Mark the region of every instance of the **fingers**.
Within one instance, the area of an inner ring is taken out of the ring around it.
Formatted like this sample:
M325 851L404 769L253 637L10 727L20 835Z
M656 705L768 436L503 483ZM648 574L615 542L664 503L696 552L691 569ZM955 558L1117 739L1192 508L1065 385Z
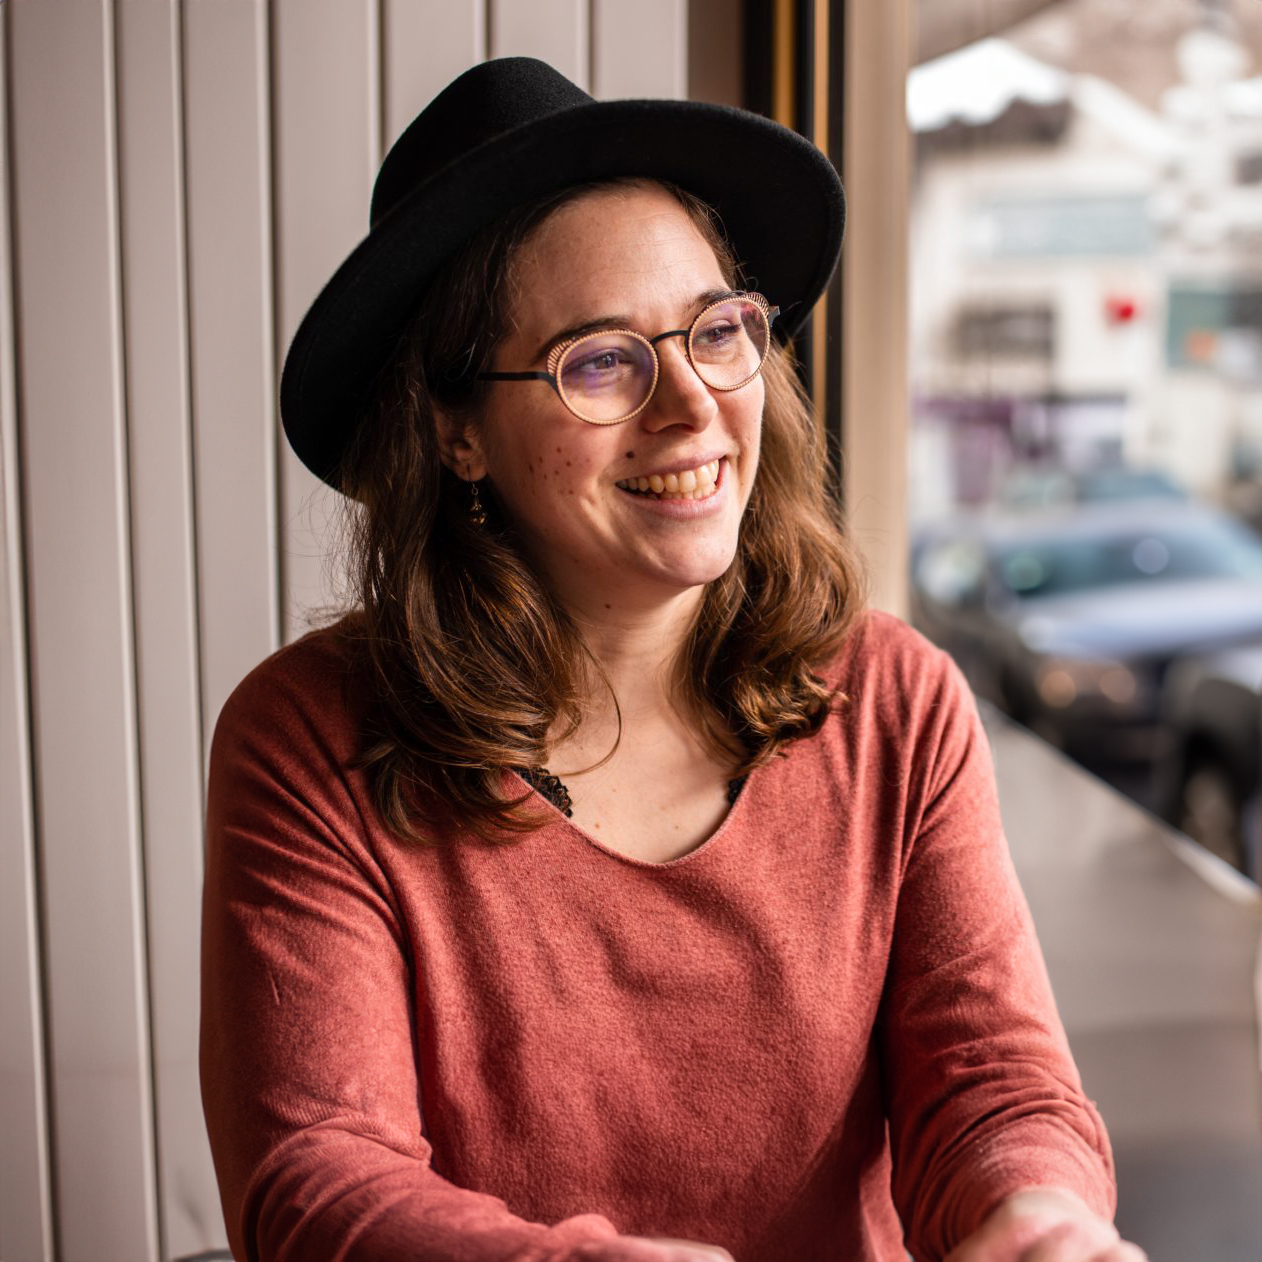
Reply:
M652 1238L652 1243L679 1251L677 1257L672 1255L671 1262L708 1262L734 1262L731 1254L725 1249L719 1246L674 1239L660 1238Z
M1071 1224L1064 1224L1021 1251L1013 1255L1010 1262L1147 1262L1147 1255L1137 1246L1116 1238L1103 1242L1092 1234L1083 1234Z
M946 1262L1147 1262L1143 1249L1121 1240L1113 1223L1091 1211L1078 1197L1058 1189L1033 1189L1014 1194L1001 1203L974 1234L957 1246L948 1257Z
M574 1249L571 1256L578 1262L734 1262L730 1253L722 1247L678 1239L630 1237L624 1237L587 1243Z

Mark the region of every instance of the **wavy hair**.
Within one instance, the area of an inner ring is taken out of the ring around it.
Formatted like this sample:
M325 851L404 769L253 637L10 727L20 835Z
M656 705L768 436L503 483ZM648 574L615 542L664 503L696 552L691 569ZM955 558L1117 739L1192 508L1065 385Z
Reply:
M439 459L436 413L476 425L487 387L477 380L506 330L514 292L513 260L530 235L552 212L592 188L644 182L629 180L574 187L516 212L475 236L436 276L384 373L343 463L341 486L351 500L349 543L360 615L343 625L369 675L370 702L362 761L376 805L388 827L404 838L433 842L459 830L487 841L505 841L542 822L527 794L506 794L504 768L541 769L550 733L576 729L587 689L603 677L579 630L531 566L491 488L485 491L488 522L475 526L469 514L469 489ZM765 395L760 460L732 566L709 586L675 668L676 691L705 738L742 775L772 759L787 743L818 730L832 707L833 694L817 672L838 650L864 603L859 563L839 528L824 445L787 350L776 344L764 363ZM666 184L712 246L729 285L738 286L738 269L711 210L691 194Z

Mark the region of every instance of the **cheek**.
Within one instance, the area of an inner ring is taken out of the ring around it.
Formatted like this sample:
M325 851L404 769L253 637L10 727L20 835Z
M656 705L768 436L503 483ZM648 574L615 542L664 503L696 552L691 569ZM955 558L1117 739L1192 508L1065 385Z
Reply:
M527 512L547 512L563 502L593 498L600 465L592 453L575 444L557 443L554 439L532 441L523 434L519 440L497 447L491 455L489 470L491 479L507 503Z
M760 433L762 424L762 418L765 406L766 396L765 383L760 376L754 384L756 388L756 393L752 401L751 412L751 424L756 431Z
M582 495L596 473L597 463L580 450L560 445L552 444L527 457L526 493L552 498L560 496L569 497Z
M742 459L749 461L751 465L756 463L760 448L764 399L764 392L759 381L757 394L750 398L741 400L742 407L734 422L742 450Z
M741 446L740 461L740 481L743 492L741 503L742 513L748 505L756 478L760 459L762 423L762 396L746 415L742 416L739 433Z
M576 482L584 469L585 462L576 451L568 449L563 445L556 445L548 458L553 486L561 494L572 496L577 493Z

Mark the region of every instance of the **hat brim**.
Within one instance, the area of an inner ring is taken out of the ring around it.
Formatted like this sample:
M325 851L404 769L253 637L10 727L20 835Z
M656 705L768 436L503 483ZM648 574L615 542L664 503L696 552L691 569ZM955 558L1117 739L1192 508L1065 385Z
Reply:
M844 231L845 203L840 180L828 159L807 140L763 117L722 106L689 101L626 100L585 104L551 114L488 141L426 180L387 214L340 266L305 315L286 356L280 390L281 417L288 439L305 466L334 486L345 447L377 380L435 270L471 236L512 209L574 184L633 175L672 182L699 197L716 210L747 281L783 309L777 328L785 338L799 329L834 272Z

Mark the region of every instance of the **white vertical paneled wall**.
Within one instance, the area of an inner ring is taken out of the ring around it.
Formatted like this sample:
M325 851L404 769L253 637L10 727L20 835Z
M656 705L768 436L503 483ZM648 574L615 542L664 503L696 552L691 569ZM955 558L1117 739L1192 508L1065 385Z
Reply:
M533 56L547 61L581 87L590 91L590 0L500 0L490 6L490 56Z
M125 382L126 386L142 823L148 892L149 969L160 1215L166 1257L197 1252L218 1234L213 1167L201 1131L197 1068L198 994L190 979L197 976L199 937L196 909L201 885L202 748L188 339L180 12L174 0L120 0L115 5Z
M591 93L602 99L669 97L680 98L687 96L687 35L688 13L686 0L639 0L634 6L621 0L592 0Z
M35 839L32 791L22 521L20 508L11 260L7 232L0 242L0 1137L0 1257L43 1259L53 1250L43 1016L41 994ZM0 224L10 224L10 169L7 94L0 94ZM0 67L7 65L8 26L0 20Z
M366 225L371 183L380 150L378 0L274 0L272 7L273 115L272 119L275 258L276 355L278 364L305 310ZM313 476L282 441L280 448L281 573L285 640L298 637L338 597L327 544L336 525L338 495Z
M8 33L16 339L35 805L44 936L43 979L46 996L59 1250L66 1262L152 1257L157 1249L156 1178L140 820L126 418L124 410L118 168L114 102L113 8L80 0L43 0L12 6Z
M276 374L273 319L269 30L266 0L194 0L183 7L185 169L194 463L203 730L208 744L219 709L241 678L279 643L280 540L277 535L277 431L274 402Z
M433 94L484 55L538 54L602 97L686 94L686 0L329 0L7 0L0 4L0 168L0 521L0 1176L0 1256L7 1262L158 1262L221 1247L224 1237L197 1089L197 958L204 761L218 709L242 675L341 595L329 533L337 498L302 470L279 438L274 395L282 353L308 302L366 228L370 182L383 150Z

